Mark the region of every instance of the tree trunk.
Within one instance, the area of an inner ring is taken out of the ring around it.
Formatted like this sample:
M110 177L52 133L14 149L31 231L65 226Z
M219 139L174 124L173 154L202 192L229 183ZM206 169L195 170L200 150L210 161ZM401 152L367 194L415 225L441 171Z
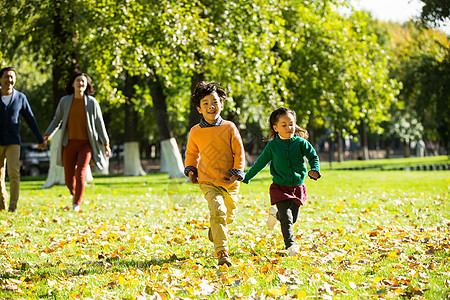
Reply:
M181 155L175 137L170 139L161 141L161 151L164 155L164 161L168 167L168 172L169 178L181 178L185 177L184 172L184 168Z
M54 113L61 97L65 95L64 83L68 81L70 76L78 70L78 63L76 50L76 35L73 31L73 22L74 18L72 10L65 10L69 5L60 0L53 0L54 9L53 24L53 37L54 41L52 51L53 62L52 65L52 87L53 99L52 112ZM50 150L51 153L49 171L45 182L43 188L48 188L54 185L64 184L64 176L63 167L56 165L56 158L57 148L59 144L59 135L55 133Z
M387 160L388 159L390 158L391 144L391 139L389 138L385 140L386 156Z
M336 134L337 146L337 150L338 156L337 161L339 162L343 162L344 160L343 145L341 131L335 130Z
M161 162L160 171L167 171L169 174L169 178L179 178L184 177L184 167L180 152L172 131L168 115L166 98L164 94L162 84L157 75L153 79L149 84L152 101L160 138L161 142Z
M127 72L126 74L124 92L126 99L124 106L125 116L125 127L124 150L124 176L134 176L145 175L145 172L142 167L140 157L138 133L137 131L138 125L138 113L135 107L135 90L134 86L138 83L138 76L132 76Z
M368 160L370 159L369 155L368 144L367 130L366 125L363 119L361 119L360 133L361 137L362 158L364 160Z
M314 130L312 126L311 121L314 117L312 116L310 116L310 118L306 127L308 134L308 140L313 147L315 146L315 139Z
M403 149L404 157L410 157L410 144L409 140L405 140L407 141L403 141Z
M191 129L194 125L198 124L201 118L201 114L196 110L198 109L191 104L190 103L189 119L189 123L188 125ZM196 85L200 82L205 80L205 78L204 73L197 73L195 71L191 79L191 95L192 95L195 89Z
M139 176L144 175L146 174L142 167L139 154L139 143L136 141L132 142L125 142L124 145L124 175L129 176Z

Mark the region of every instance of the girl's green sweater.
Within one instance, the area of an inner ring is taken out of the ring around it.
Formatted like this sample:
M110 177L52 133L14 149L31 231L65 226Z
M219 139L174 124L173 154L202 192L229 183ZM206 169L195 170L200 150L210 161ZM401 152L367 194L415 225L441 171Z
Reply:
M320 169L319 158L311 144L303 138L296 136L288 140L283 140L278 137L268 143L254 164L246 174L243 182L247 183L270 163L270 172L273 177L273 183L284 186L298 186L304 183L304 180L307 174L307 167L304 157L306 157L309 163L311 170L316 170L320 173Z

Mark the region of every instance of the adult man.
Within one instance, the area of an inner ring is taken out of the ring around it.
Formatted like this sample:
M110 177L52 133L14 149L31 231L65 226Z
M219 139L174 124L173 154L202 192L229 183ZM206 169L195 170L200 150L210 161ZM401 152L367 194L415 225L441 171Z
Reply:
M25 95L13 88L16 81L16 73L13 67L7 67L0 70L0 75L1 87L0 91L1 95L0 108L0 210L5 210L7 194L5 182L5 168L7 167L8 176L10 180L10 193L9 212L15 212L17 208L17 204L19 196L20 182L20 165L19 161L20 155L20 147L21 141L19 131L20 127L19 122L19 115L22 115L39 142L38 148L43 150L46 146L45 142L32 112L31 108Z

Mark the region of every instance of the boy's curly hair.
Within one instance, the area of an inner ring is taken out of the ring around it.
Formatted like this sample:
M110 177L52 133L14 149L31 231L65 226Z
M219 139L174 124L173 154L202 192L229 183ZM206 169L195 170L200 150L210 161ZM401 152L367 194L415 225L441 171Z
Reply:
M221 87L219 83L215 82L210 82L200 81L196 86L194 91L191 96L191 104L195 107L200 107L200 101L206 96L214 92L216 92L219 97L219 98L222 103L226 100L227 94L225 89Z

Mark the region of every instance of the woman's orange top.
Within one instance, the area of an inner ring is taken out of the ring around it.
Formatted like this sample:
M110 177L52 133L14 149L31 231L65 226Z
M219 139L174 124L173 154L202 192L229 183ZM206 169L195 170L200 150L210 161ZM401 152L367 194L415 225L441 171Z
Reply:
M83 98L76 98L74 97L72 101L71 107L69 113L67 125L68 134L68 138L71 139L84 140L88 140L87 125L87 119L85 107L85 103Z

